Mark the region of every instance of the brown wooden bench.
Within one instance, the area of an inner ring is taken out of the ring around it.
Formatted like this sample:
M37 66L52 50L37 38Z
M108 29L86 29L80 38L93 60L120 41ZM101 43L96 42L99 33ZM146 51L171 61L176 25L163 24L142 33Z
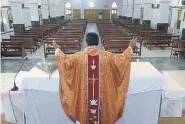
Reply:
M2 42L13 42L11 43L16 42L14 43L19 42L24 42L24 48L26 52L31 52L31 54L36 51L37 47L36 48L35 41L34 43L32 38L22 38L24 39L21 38L19 39L2 39Z
M175 56L179 57L178 56L182 57L181 56L185 58L185 40L181 40L177 39L179 40L174 40L174 42L172 44L171 52L171 56L170 56L171 58L173 54L174 58Z
M10 42L4 41L2 42L1 43L1 56L6 57L22 57L22 58L26 56L26 55L24 47L24 42L19 41L15 42Z

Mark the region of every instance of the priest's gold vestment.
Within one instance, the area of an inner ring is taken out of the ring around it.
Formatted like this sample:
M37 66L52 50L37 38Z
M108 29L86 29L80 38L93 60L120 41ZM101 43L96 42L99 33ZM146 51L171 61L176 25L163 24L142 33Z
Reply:
M100 50L97 46L91 46L84 50L84 51L69 55L64 54L60 49L56 53L57 62L58 66L60 80L59 87L59 95L62 106L66 114L74 123L78 121L82 124L86 124L87 120L87 111L88 106L87 95L87 56L89 55L93 56L98 55L100 56L100 101L100 118L102 124L114 124L122 115L124 111L125 98L128 90L130 74L131 58L131 48L127 48L124 53L120 54L116 54Z

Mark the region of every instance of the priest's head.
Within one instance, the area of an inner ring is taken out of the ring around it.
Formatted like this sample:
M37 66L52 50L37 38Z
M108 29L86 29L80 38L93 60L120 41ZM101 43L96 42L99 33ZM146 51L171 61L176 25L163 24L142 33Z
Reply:
M87 46L98 46L99 42L99 38L97 34L93 32L92 33L88 33L86 36L86 40Z

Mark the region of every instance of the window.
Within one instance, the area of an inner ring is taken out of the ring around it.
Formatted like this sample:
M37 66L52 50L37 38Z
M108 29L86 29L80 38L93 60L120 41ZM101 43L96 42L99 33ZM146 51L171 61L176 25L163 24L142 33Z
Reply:
M93 1L89 2L89 7L92 8L94 7L94 3L92 2Z
M71 3L69 2L67 2L65 6L65 8L71 8Z
M112 8L117 8L117 4L114 2L113 1Z

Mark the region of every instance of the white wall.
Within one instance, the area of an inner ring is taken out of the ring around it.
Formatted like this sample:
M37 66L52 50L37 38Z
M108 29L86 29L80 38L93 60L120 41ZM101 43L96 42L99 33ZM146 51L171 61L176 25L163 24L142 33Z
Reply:
M108 8L111 9L112 3L115 2L116 2L117 6L118 6L118 10L120 15L122 14L122 5L123 1L121 0L93 0L94 6L94 8L90 8L89 5L89 0L70 0L70 2L72 5L72 9L81 9L82 7L82 2L83 4L83 8L86 9L108 9L104 7L106 6L104 5L108 5ZM65 4L67 2L66 0Z
M10 3L12 12L13 19L13 23L16 24L24 24L23 16L22 7L20 3Z
M159 9L152 9L152 14L151 18L152 16L151 23L151 24L155 25L159 22L160 18Z
M22 10L23 12L24 17L23 15L25 27L27 27L31 26L31 16L30 9L28 8L26 8Z
M157 23L168 23L169 11L169 6L170 2L160 2L159 15L160 15L159 18L159 22Z
M30 6L31 20L32 21L39 21L38 7L38 3L31 3Z
M8 17L7 12L8 9L7 8L3 8L1 9L3 18L1 19L3 20L4 32L8 32L9 31L14 29L10 29Z
M152 20L153 16L154 16L152 12L152 8L150 3L146 3L142 6L144 7L143 16L143 20Z
M178 8L172 8L172 12L171 23L170 27L173 28L175 28L176 30L177 26L177 22L178 12Z

